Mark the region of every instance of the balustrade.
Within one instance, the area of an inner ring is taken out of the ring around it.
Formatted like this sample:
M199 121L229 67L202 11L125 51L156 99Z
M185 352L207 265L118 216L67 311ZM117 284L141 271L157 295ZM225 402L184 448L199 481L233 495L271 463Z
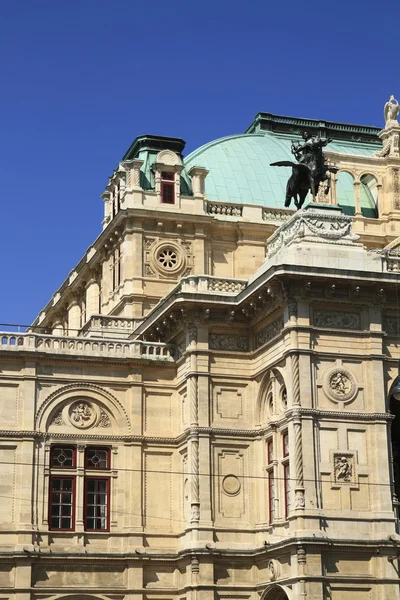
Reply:
M44 335L28 333L16 334L8 333L0 333L0 351L23 351L40 353L61 354L83 356L110 356L142 358L153 360L173 360L170 347L162 343L152 342L112 340L107 339L99 340L82 337L68 337Z

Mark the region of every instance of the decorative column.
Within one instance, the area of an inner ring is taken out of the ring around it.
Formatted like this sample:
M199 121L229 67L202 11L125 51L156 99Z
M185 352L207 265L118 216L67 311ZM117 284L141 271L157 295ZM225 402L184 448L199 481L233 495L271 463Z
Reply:
M90 271L89 278L86 289L86 306L87 320L92 316L99 313L99 298L100 294L99 275L99 269L94 269Z
M294 432L295 462L295 474L296 478L295 497L295 510L304 509L305 505L303 463L302 436L301 414L300 409L301 405L300 382L300 369L298 347L297 320L297 303L293 301L288 304L288 313L290 325L292 326L291 333L291 343L293 352L291 356L292 382L292 408Z
M71 294L71 298L70 302L68 306L68 336L77 336L80 328L80 322L81 312L78 295L75 293Z
M354 181L355 204L355 216L362 216L361 208L360 189L360 185L361 185L360 181Z
M197 328L189 328L187 338L187 346L190 351L190 373L188 379L188 391L190 407L190 424L192 431L190 437L190 454L191 458L190 462L191 478L191 515L190 517L191 523L198 523L200 519L200 497L199 474L199 441L197 429L198 425L198 387L197 364L197 357L195 352L197 345Z
M111 220L111 196L110 191L106 189L101 195L102 200L103 198L104 204L104 217L102 222L103 228L104 229L106 228L108 224Z

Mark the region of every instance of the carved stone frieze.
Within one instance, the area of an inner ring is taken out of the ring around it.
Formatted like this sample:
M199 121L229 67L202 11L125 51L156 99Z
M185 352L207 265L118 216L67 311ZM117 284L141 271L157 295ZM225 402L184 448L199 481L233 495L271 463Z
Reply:
M255 335L255 347L257 348L269 341L276 336L280 334L283 328L283 319L284 318L280 317L274 321L266 326L260 331Z
M391 335L398 336L400 332L400 319L399 317L391 316L387 316L385 315L383 319L383 330L389 335Z
M361 330L361 313L340 311L316 310L313 311L313 323L316 327L320 327L338 329L344 329Z
M238 351L243 352L247 352L249 349L248 337L241 335L225 334L221 334L211 333L209 337L209 345L210 349L217 350Z

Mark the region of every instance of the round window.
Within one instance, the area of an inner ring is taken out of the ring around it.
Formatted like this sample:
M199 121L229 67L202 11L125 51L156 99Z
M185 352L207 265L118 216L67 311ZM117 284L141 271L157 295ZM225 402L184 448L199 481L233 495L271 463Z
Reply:
M165 276L175 276L184 269L187 263L185 253L179 244L171 242L157 244L152 250L151 257L151 265L161 274Z
M176 251L172 248L167 247L159 250L157 258L161 266L166 269L171 270L177 266L178 262L178 256Z

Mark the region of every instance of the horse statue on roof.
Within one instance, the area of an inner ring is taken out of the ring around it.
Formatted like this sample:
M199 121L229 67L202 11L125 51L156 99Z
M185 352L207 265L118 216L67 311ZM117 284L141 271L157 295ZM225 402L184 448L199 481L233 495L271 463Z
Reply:
M305 131L302 136L303 142L291 142L291 151L298 163L290 161L280 161L271 163L271 166L288 166L292 167L292 174L287 183L285 203L285 207L289 207L293 198L296 209L300 209L303 205L308 192L311 191L314 200L318 192L321 182L326 182L325 194L329 193L331 182L331 178L330 173L336 173L339 168L327 164L322 148L332 141L330 138L324 139L312 136Z

